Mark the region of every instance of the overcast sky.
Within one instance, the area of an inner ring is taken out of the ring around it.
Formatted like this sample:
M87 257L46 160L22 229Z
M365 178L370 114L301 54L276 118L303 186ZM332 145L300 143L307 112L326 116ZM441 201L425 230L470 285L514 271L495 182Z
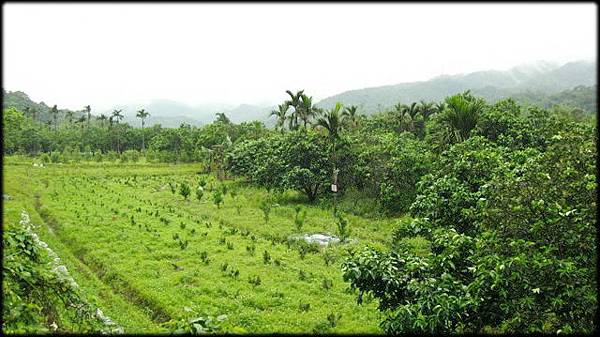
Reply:
M318 100L346 90L427 79L442 74L452 74L491 69L504 70L521 63L542 60L562 63L582 59L596 59L596 8L594 4L478 4L425 4L158 4L3 4L3 88L10 91L19 90L27 92L33 100L77 110L88 103L99 109L109 108L115 105L157 99L170 99L193 105L211 102L262 104L278 103L286 98L285 90L304 90Z

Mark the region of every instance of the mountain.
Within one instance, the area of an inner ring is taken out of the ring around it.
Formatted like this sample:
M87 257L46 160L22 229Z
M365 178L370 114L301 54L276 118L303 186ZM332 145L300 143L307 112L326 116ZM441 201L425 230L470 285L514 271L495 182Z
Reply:
M183 123L199 126L214 122L216 112L224 112L231 121L237 123L258 120L272 127L275 123L274 118L270 118L269 114L274 106L260 106L245 104L237 106L216 103L193 106L171 100L154 100L146 103L117 105L108 110L96 110L92 106L92 116L104 115L111 116L113 109L121 109L124 116L123 122L139 128L141 122L135 115L138 110L143 108L151 114L146 120L146 126L160 124L164 127L178 127ZM51 108L43 102L37 103L31 100L27 94L21 91L8 91L3 90L3 108L13 107L25 113L29 111L35 111L37 121L48 122L53 120L50 112ZM59 123L65 120L68 109L60 109L57 118ZM85 114L83 110L73 111L73 121Z
M399 102L408 103L422 101L439 101L450 95L468 90L492 102L509 96L523 104L533 104L546 107L556 104L569 105L592 113L596 113L596 62L580 61L560 65L548 62L537 62L521 65L505 71L490 70L464 74L439 76L427 81L405 83L347 91L320 101L316 105L323 108L332 108L338 100L346 105L357 105L361 112L368 114L383 110ZM257 120L269 127L275 126L275 118L269 116L270 111L277 107L242 104L237 106L217 103L192 106L177 101L160 99L142 103L116 105L114 109L121 109L124 116L124 122L136 127L140 127L140 120L135 117L137 111L142 108L150 113L145 125L151 126L159 123L164 127L178 127L184 122L198 127L215 121L215 114L222 111L234 123ZM35 103L22 91L7 92L3 90L3 108L14 107L26 113L28 108L35 111L38 119L43 122L51 121L50 107L43 102ZM96 116L102 113L109 117L113 109L98 111L92 105L92 115ZM58 119L59 123L66 118L67 109L59 109ZM74 120L85 113L82 110L74 111Z
M35 113L35 119L44 123L49 122L53 120L50 111L51 108L46 103L42 102L37 103L31 100L27 94L21 91L7 92L3 89L2 92L3 109L13 107L22 112L31 114ZM60 122L64 120L69 109L59 109L58 110L57 120ZM73 118L74 120L85 114L83 110L73 111Z
M468 90L491 101L511 96L516 96L525 92L547 96L571 89L577 86L596 86L596 63L588 61L571 62L560 66L556 64L542 61L518 66L505 71L490 70L464 74L439 76L427 81L412 82L347 91L324 99L316 104L321 108L332 108L336 102L341 102L345 105L358 105L363 112L368 114L383 110L399 102L406 103L417 102L421 100L430 101L438 101L447 96Z
M164 127L178 127L183 123L198 126L204 125L210 123L216 119L215 113L224 112L229 119L235 123L257 120L263 122L267 125L275 124L269 118L269 113L274 107L259 106L246 104L235 106L220 104L209 104L194 106L187 105L179 102L168 100L154 100L148 103L116 106L115 109L122 109L125 116L124 121L133 126L140 126L140 121L135 117L136 111L143 108L151 114L146 121L146 125L151 126L156 124L160 124ZM109 114L110 110L104 113Z

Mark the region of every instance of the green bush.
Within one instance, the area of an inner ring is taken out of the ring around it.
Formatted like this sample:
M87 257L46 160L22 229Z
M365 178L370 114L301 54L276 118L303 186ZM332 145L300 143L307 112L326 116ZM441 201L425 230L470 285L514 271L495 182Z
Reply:
M496 142L474 136L442 153L432 172L420 181L417 198L411 207L415 220L395 230L393 244L388 252L368 247L354 254L343 263L343 278L359 291L359 303L365 294L371 294L379 300L379 307L388 317L380 324L386 333L459 333L463 332L512 333L542 332L589 333L595 329L594 319L597 308L596 253L596 181L595 170L596 140L594 127L557 120L541 113L534 117L541 128L534 131L544 138L543 143L535 141L525 148L523 142L510 143L513 148L507 148L500 134ZM406 239L418 235L430 244L417 252Z

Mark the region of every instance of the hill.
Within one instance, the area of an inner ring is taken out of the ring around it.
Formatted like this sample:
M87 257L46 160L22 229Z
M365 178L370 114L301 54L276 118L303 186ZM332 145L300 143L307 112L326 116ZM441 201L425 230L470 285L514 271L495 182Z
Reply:
M517 97L521 95L547 97L578 86L590 87L596 85L596 63L587 61L569 62L561 66L546 62L539 62L518 66L505 71L492 70L488 71L481 71L467 74L439 76L427 81L414 82L348 91L324 99L316 105L325 108L330 108L337 102L361 107L363 112L369 114L390 107L399 102L408 103L422 100L429 101L437 101L449 96L469 89L476 95L484 97L488 100L493 101L507 97ZM560 101L560 97L556 96L554 100ZM591 104L586 104L586 108L591 108ZM595 108L587 111L595 112ZM595 89L594 98L589 100L595 101Z

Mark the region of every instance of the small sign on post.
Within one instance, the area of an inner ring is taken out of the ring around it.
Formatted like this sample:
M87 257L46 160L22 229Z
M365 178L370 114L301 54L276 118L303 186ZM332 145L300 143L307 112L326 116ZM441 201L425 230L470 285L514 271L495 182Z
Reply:
M333 192L337 192L337 186L336 184L332 184L331 187L331 191Z

